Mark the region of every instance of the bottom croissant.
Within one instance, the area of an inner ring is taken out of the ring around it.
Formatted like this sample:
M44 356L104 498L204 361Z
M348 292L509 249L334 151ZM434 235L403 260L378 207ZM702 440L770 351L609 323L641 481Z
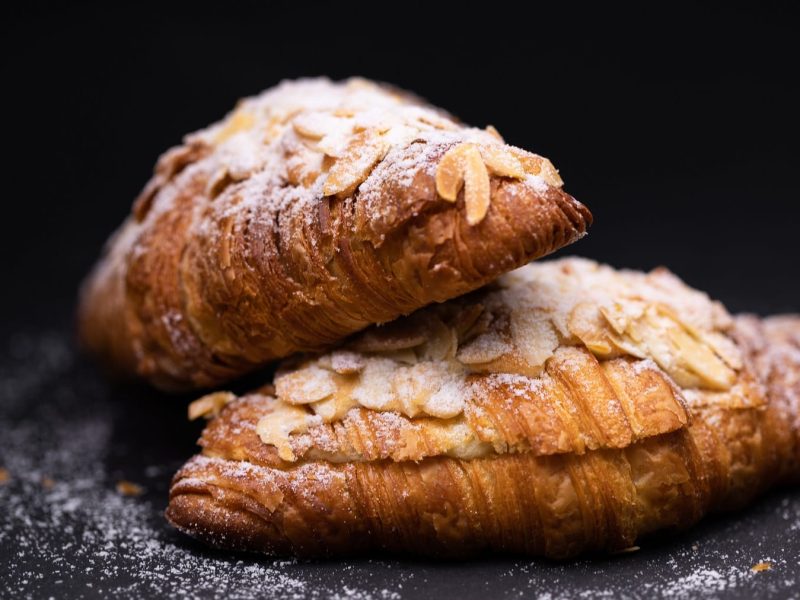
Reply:
M773 485L798 482L800 470L800 317L777 317L764 320L746 316L731 322L728 335L742 356L735 385L729 391L684 389L652 362L628 356L604 358L574 347L555 351L534 383L524 388L494 387L470 400L459 417L451 418L495 445L488 446L440 446L439 428L423 419L357 408L339 421L318 425L294 437L288 454L263 440L263 421L280 421L276 398L258 393L230 402L208 426L202 437L203 454L193 457L174 477L166 517L176 528L214 547L279 555L338 556L375 550L437 557L461 557L486 552L516 553L562 559L583 553L623 550L648 534L685 529L709 513L738 509ZM622 406L629 431L616 427L614 406ZM342 378L354 390L350 366ZM318 380L308 379L302 389L307 392ZM494 375L470 375L476 382ZM596 415L611 409L602 420Z
M778 396L798 395L779 377L800 372L800 362L775 368L767 409L701 409L688 428L644 439L625 448L546 456L506 454L468 460L436 456L416 462L372 461L339 464L313 460L288 469L261 466L236 459L199 455L190 460L175 477L166 516L176 528L218 548L260 552L273 555L326 556L358 553L373 549L438 557L461 557L489 550L565 559L584 552L622 550L650 532L685 529L708 513L740 508L771 485L797 479L799 455L784 451L794 443L777 439L793 435L774 406Z

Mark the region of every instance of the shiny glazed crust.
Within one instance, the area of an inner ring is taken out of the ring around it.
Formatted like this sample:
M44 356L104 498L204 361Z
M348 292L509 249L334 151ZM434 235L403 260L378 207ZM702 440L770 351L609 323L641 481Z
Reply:
M547 160L503 143L496 131L471 129L409 95L358 80L341 83L315 80L285 83L243 103L221 123L187 137L185 144L162 155L153 177L84 286L79 313L80 335L86 347L120 373L143 377L165 390L212 387L296 351L318 351L365 327L474 290L510 270L583 237L592 220L589 211L561 189L561 179Z
M686 528L710 512L738 509L773 484L796 481L800 472L800 317L731 318L691 290L670 289L666 297L677 297L672 321L658 321L662 338L680 341L669 347L683 357L641 356L632 353L651 354L637 301L657 298L649 292L663 283L664 274L621 277L577 261L534 265L501 285L514 292L553 278L557 268L565 272L564 283L602 275L599 286L610 285L613 304L628 304L631 330L624 329L618 314L609 313L614 325L594 323L595 331L586 331L586 308L562 301L569 290L559 287L556 296L572 318L568 322L590 343L558 333L558 347L544 359L542 371L522 376L518 349L486 366L467 369L460 412L439 419L402 403L370 408L351 406L343 416L326 416L324 398L308 405L328 376L319 374L328 364L346 379L333 379L339 388L358 389L356 378L367 379L373 354L397 356L396 345L414 338L412 316L376 345L380 329L370 330L344 347L353 354L314 358L284 367L276 390L270 387L238 399L217 396L202 404L210 413L225 405L202 434L203 453L191 459L174 477L166 517L179 529L216 547L261 552L274 555L331 556L377 550L443 557L498 551L564 558L585 552L622 550L649 533ZM453 321L442 320L456 328L465 318L464 304L480 304L496 316L476 338L465 337L458 345L468 348L480 337L500 333L506 325L499 301L517 302L496 289L448 303L437 318L459 303ZM412 366L430 363L432 333L403 360ZM722 386L709 364L716 356L734 375ZM622 332L613 341L629 349L604 354L602 342L610 331ZM691 386L677 384L667 370L684 379L689 371L706 374ZM684 323L699 346L685 345L676 331ZM306 413L305 422L281 428L299 407ZM540 302L540 308L557 323L553 302ZM286 377L303 373L304 386ZM432 361L458 363L452 354ZM704 355L705 342L719 350Z

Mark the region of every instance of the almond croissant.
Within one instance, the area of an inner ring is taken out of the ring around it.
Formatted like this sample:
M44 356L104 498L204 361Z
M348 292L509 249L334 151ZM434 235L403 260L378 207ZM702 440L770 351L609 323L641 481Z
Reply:
M592 217L586 208L561 190L561 178L547 159L505 144L494 129L472 129L408 94L362 80L335 83L321 79L284 83L242 103L224 121L185 138L185 143L160 157L154 176L134 205L132 214L108 244L106 253L83 288L79 322L83 344L122 373L137 374L166 389L211 387L297 351L320 350L369 325L386 322L433 302L446 300L482 286L504 273L584 236Z
M722 306L660 269L649 274L619 271L577 258L529 265L470 295L427 308L387 326L371 328L333 352L294 360L278 371L274 385L241 398L219 391L192 404L191 415L216 414L201 436L202 454L191 459L174 477L166 516L177 528L216 547L302 556L336 555L377 549L442 557L497 551L565 558L584 552L623 550L648 533L685 528L709 512L736 509L773 484L797 481L800 469L800 317L731 318Z

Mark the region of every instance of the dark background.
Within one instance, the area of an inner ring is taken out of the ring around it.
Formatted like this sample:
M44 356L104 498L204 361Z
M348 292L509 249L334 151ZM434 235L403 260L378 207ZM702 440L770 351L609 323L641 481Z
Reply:
M336 78L357 74L407 87L474 125L494 124L509 142L548 156L561 171L568 191L590 207L596 218L589 237L567 250L620 266L648 268L665 263L690 283L725 301L732 310L780 311L800 310L797 231L800 201L798 190L798 78L800 34L789 3L765 8L643 3L649 6L615 8L600 2L587 6L493 1L480 4L406 1L388 3L226 2L204 8L197 3L67 5L57 8L25 3L6 8L0 37L4 162L0 281L3 314L25 322L61 324L72 315L76 287L112 230L123 220L159 154L189 132L221 118L241 96L257 93L284 78L323 74Z
M624 8L496 1L442 4L428 2L264 2L87 4L52 7L37 3L6 3L0 10L0 144L4 148L0 248L0 459L11 479L0 487L0 596L29 597L295 597L300 584L304 595L369 598L506 597L547 593L551 599L603 594L621 598L683 597L796 597L800 573L800 494L782 489L734 518L710 519L680 537L644 544L641 553L564 564L495 558L442 566L384 559L320 563L277 563L210 552L168 528L162 517L170 476L192 452L201 424L185 422L186 397L168 399L146 388L114 386L75 351L71 330L77 288L110 232L123 220L159 154L186 134L222 117L238 100L287 78L324 74L336 79L357 74L407 87L476 126L495 125L509 142L548 156L561 171L567 190L588 205L596 217L590 236L565 251L636 269L667 265L691 284L724 301L732 311L800 312L798 245L800 145L798 134L800 27L787 4L762 8L668 3ZM119 479L135 481L147 490L141 498L121 498L113 489ZM749 566L768 558L776 565L770 573L753 575Z

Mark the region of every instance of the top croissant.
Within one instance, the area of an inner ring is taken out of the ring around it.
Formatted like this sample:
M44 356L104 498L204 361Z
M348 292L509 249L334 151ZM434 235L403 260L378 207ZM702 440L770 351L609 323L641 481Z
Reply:
M190 135L159 158L154 174L83 287L79 313L80 332L84 345L122 374L141 376L164 390L212 387L294 352L320 350L369 325L386 322L424 306L464 294L533 259L549 253L583 236L593 217L585 207L563 191L561 177L547 159L504 143L495 128L473 129L408 93L361 79L333 82L326 79L290 80L242 102L222 121Z

